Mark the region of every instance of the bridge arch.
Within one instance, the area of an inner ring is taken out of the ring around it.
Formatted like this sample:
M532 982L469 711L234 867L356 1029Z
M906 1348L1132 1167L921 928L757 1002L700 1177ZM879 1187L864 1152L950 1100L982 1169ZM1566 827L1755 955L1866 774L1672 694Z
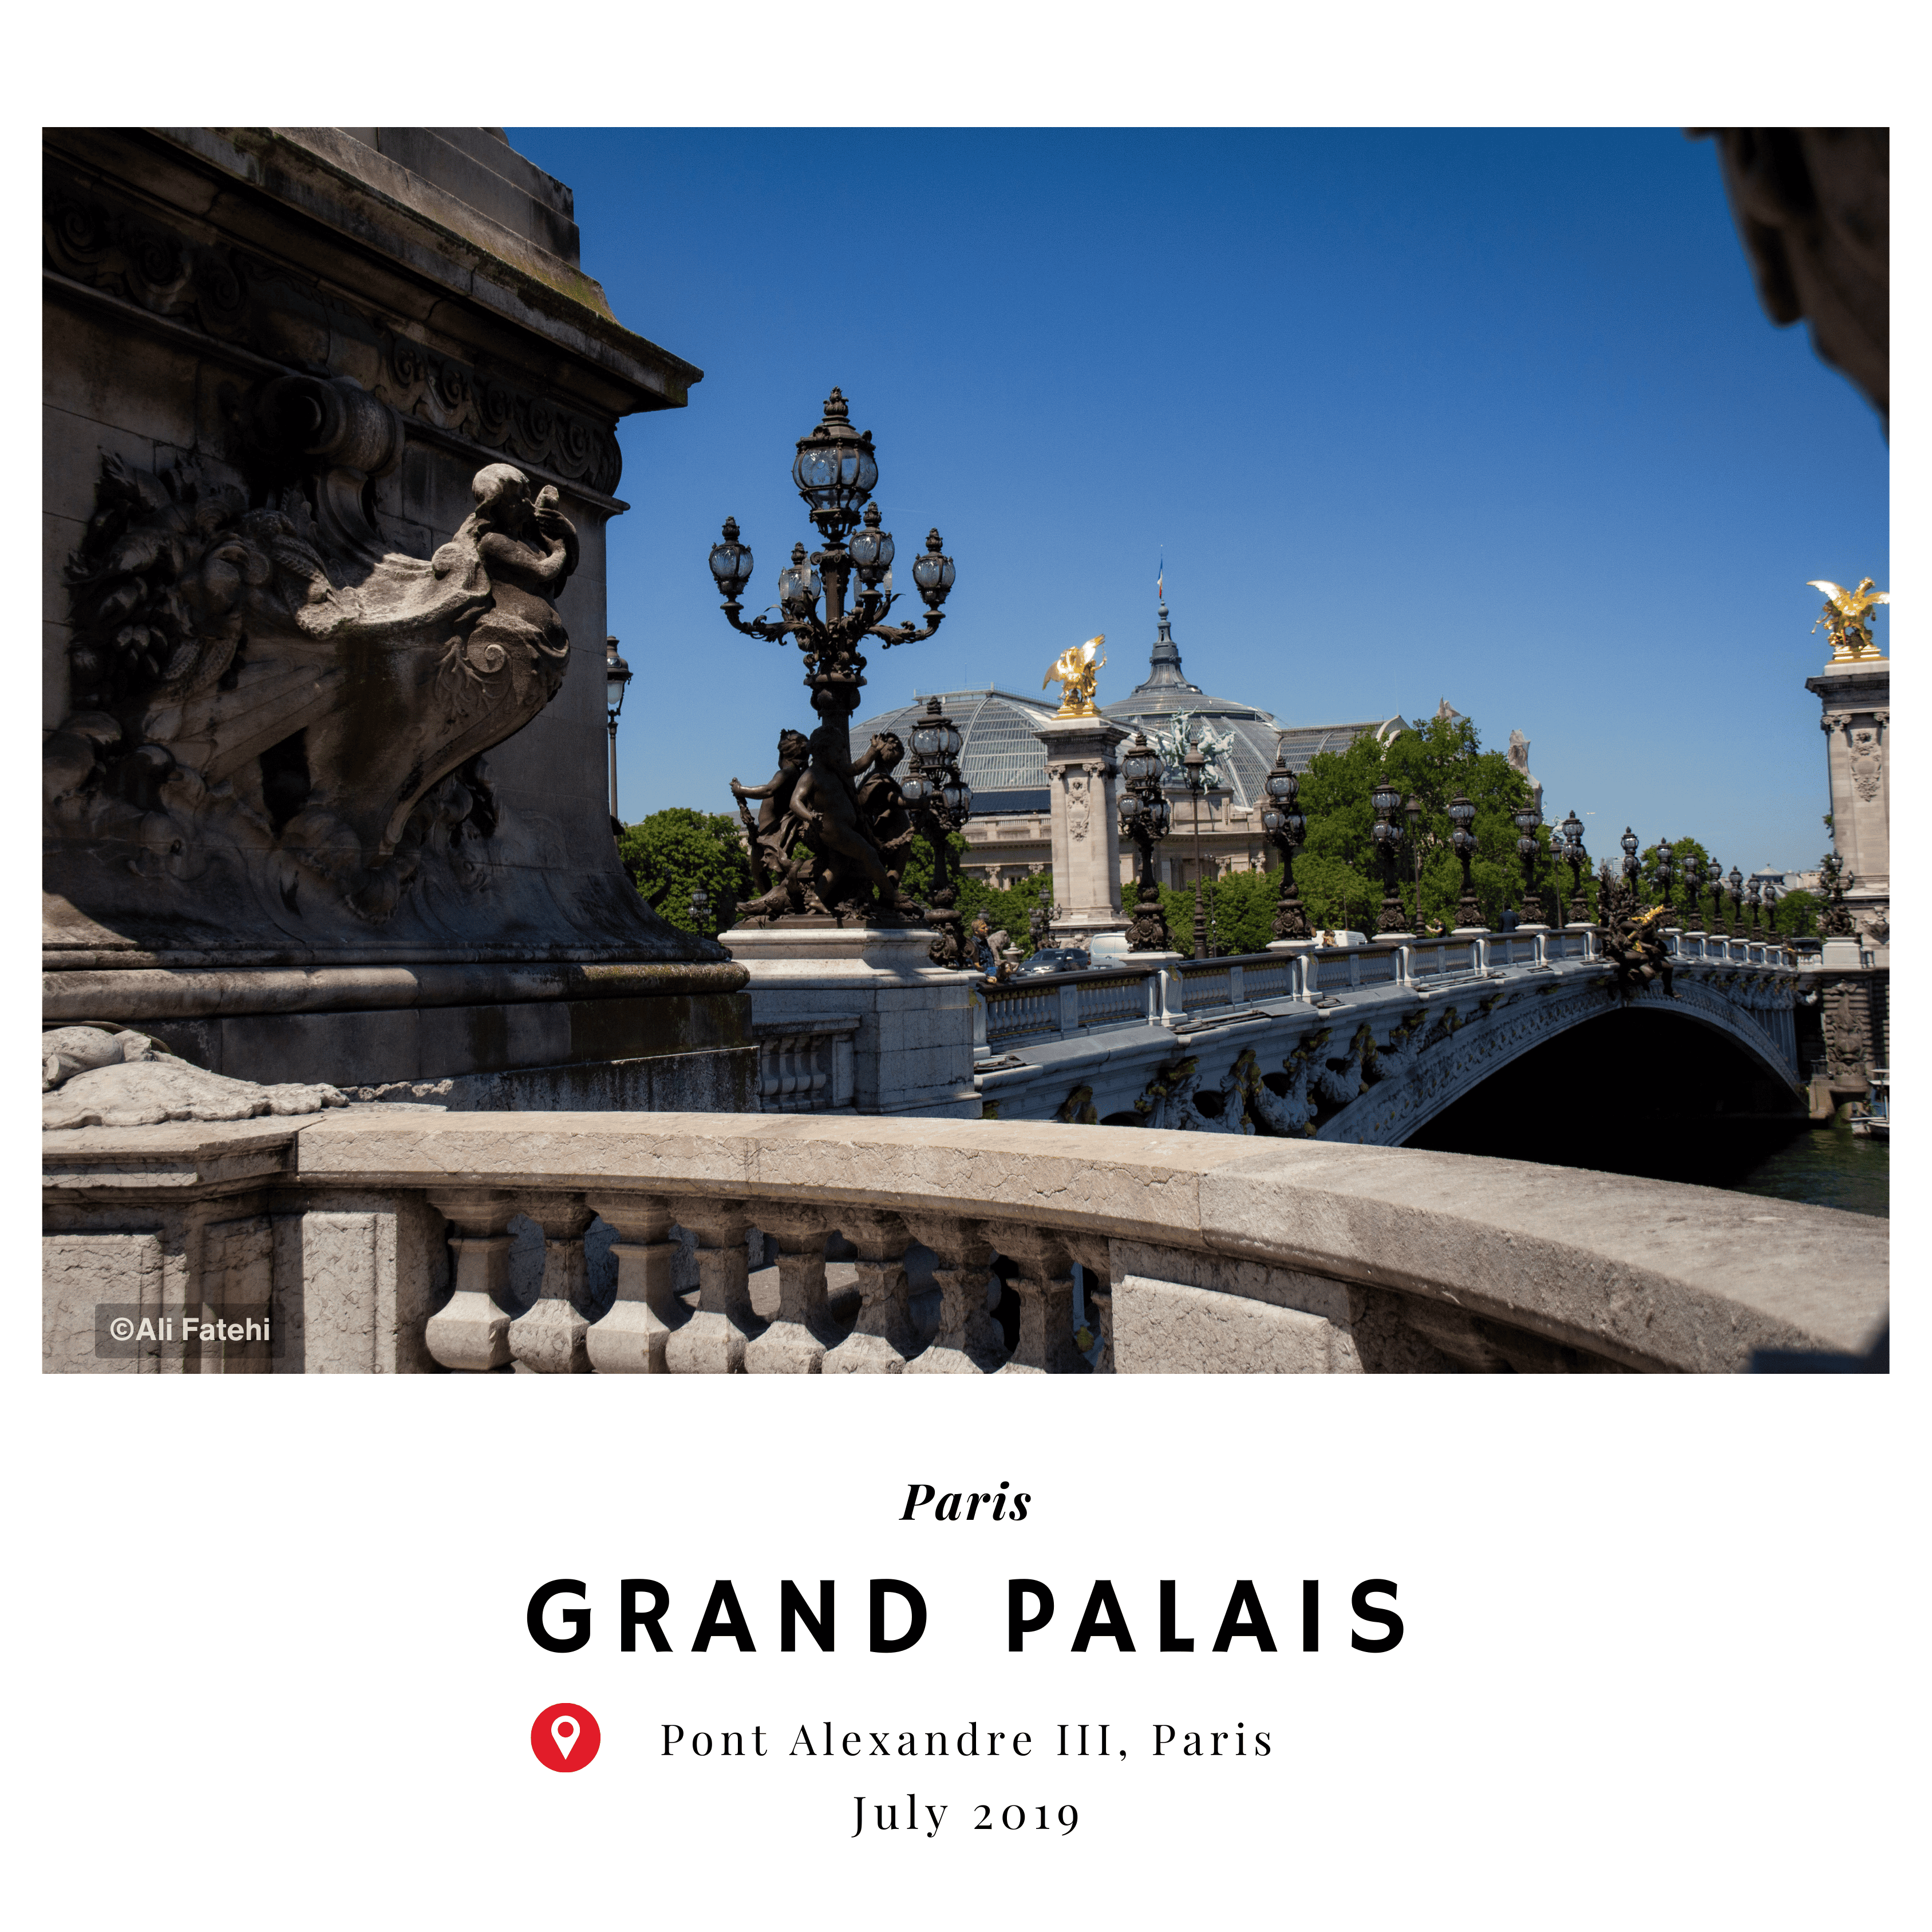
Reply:
M1565 1057L1581 1066L1600 1058L1606 1077L1615 1072L1616 1039L1629 1036L1639 1044L1632 1063L1639 1070L1670 1063L1656 1048L1654 1028L1628 1036L1628 1023L1660 1020L1667 1032L1682 1028L1715 1036L1730 1049L1726 1058L1707 1064L1732 1090L1750 1090L1760 1112L1794 1108L1798 1074L1791 985L1756 976L1694 977L1679 973L1670 995L1654 986L1626 1003L1615 996L1606 980L1514 986L1501 998L1481 1003L1475 1013L1451 1032L1438 1024L1394 1056L1383 1054L1379 1080L1321 1124L1316 1138L1359 1144L1418 1144L1432 1122L1468 1100L1515 1064L1568 1036L1591 1036L1583 1054Z

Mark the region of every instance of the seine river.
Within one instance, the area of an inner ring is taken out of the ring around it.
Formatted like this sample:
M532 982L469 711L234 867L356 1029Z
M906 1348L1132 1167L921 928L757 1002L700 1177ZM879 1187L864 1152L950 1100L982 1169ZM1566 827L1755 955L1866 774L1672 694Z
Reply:
M1828 1128L1802 1128L1728 1185L1741 1191L1888 1218L1888 1142L1857 1136L1840 1120Z

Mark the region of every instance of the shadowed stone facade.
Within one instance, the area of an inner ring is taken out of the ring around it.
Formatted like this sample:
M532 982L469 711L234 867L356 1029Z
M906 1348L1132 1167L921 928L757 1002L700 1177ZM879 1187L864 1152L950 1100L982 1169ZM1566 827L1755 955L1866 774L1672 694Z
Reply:
M640 901L615 860L604 790L604 525L619 512L617 418L683 404L700 371L620 325L579 262L569 193L487 129L51 130L45 165L44 638L46 1019L131 1024L212 1072L484 1106L610 1106L618 1093L695 1108L748 1105L754 1070L743 974L715 943L672 930Z

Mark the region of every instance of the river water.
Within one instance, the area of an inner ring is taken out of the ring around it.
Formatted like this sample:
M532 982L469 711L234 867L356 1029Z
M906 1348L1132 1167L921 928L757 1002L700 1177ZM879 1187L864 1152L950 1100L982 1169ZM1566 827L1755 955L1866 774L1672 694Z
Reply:
M1826 1127L1798 1129L1786 1142L1770 1152L1729 1186L1740 1191L1888 1218L1888 1142L1855 1136L1841 1119Z

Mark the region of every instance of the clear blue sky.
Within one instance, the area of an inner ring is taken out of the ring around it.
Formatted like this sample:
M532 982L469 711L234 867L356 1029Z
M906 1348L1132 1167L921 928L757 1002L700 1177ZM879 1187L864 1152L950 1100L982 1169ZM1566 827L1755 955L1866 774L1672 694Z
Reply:
M611 626L638 674L618 740L625 816L675 803L728 810L728 778L763 782L780 725L811 722L796 650L738 638L720 616L705 556L730 512L757 553L751 608L776 601L776 571L810 526L787 476L793 447L836 382L878 444L880 506L904 555L936 522L959 569L945 626L931 643L871 654L866 711L988 682L1033 693L1055 653L1097 631L1108 634L1103 703L1143 676L1162 551L1175 633L1193 681L1298 724L1430 712L1444 695L1498 748L1521 728L1551 817L1576 809L1600 856L1622 830L1700 838L1729 866L1815 864L1827 802L1818 703L1802 683L1826 659L1810 578L1888 579L1888 453L1876 414L1796 330L1774 329L1760 309L1710 147L1676 132L510 130L515 146L574 188L584 257L622 322L704 369L688 410L628 418L610 566Z

